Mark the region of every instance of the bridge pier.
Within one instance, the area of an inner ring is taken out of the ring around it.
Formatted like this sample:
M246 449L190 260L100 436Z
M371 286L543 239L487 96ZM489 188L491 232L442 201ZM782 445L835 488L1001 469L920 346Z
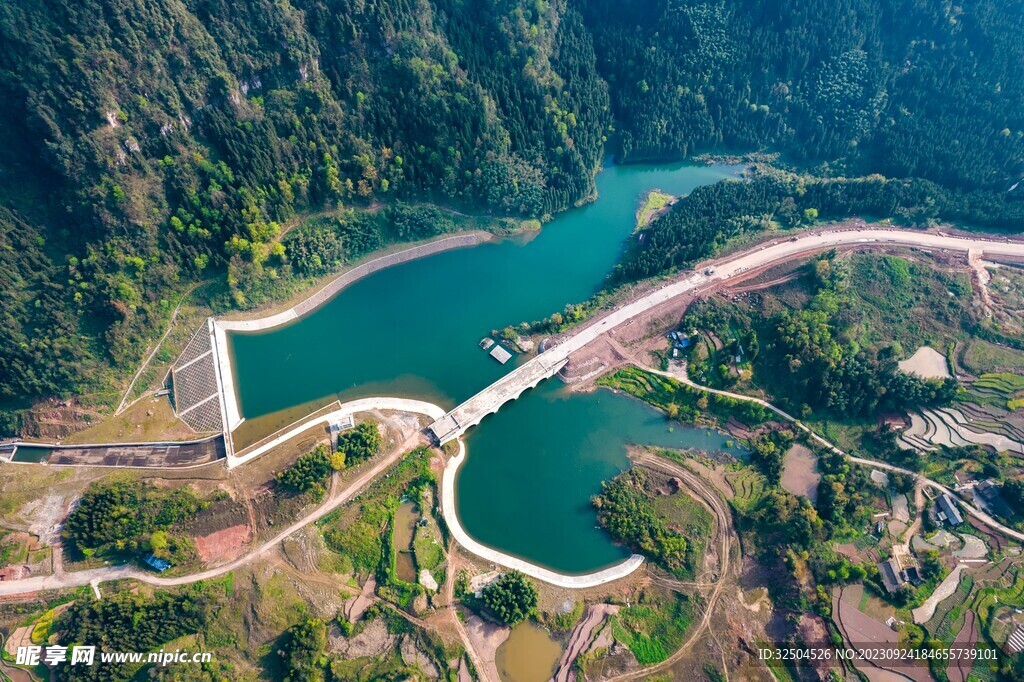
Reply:
M557 346L528 361L431 424L428 429L438 443L442 445L463 435L469 428L478 424L488 415L496 412L507 402L518 399L527 389L533 388L541 382L557 373L568 361L561 353L553 353Z

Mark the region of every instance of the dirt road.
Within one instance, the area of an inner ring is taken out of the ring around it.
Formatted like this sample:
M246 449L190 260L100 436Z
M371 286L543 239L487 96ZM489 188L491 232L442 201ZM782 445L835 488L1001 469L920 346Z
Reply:
M218 577L238 568L266 554L293 533L310 524L319 520L358 494L383 472L417 446L429 443L422 434L418 433L405 441L392 453L383 458L326 501L308 516L294 522L275 536L246 554L229 563L197 573L176 577L162 577L128 566L107 567L54 575L33 577L21 580L0 582L0 597L44 590L71 588L96 583L131 578L150 584L163 587L182 585Z
M880 461L857 457L845 452L817 434L798 419L764 400L754 397L707 387L692 381L683 373L672 374L642 366L644 370L680 381L696 389L725 396L739 400L758 403L792 423L821 445L859 465L871 467L886 471L904 474L912 477L918 485L926 486L950 495L972 516L991 528L1017 540L1024 541L1024 534L1006 526L984 512L968 503L953 490L916 472Z
M644 679L655 673L663 671L671 667L685 655L708 629L722 591L733 568L732 552L735 534L730 509L713 488L686 468L648 453L643 453L636 458L637 462L663 471L682 480L689 490L697 495L712 512L716 519L720 547L719 554L720 559L718 580L714 583L714 587L706 599L706 605L701 619L691 631L686 641L670 656L664 661L655 665L611 678L608 682Z
M872 229L865 228L814 232L785 241L764 244L747 251L702 264L700 268L602 316L497 382L507 384L509 377L537 360L557 369L568 356L610 330L661 304L711 284L724 282L755 269L803 254L812 254L829 248L855 245L905 247L960 251L1024 259L1024 242L957 237L936 233L894 229ZM305 519L296 522L277 536L252 552L226 565L191 575L174 578L162 578L127 567L108 567L56 576L44 576L0 583L0 596L49 589L76 587L94 582L132 577L159 586L179 585L219 576L264 554L292 532L319 519L345 502L401 456L397 453L378 463L339 495ZM793 423L822 445L861 465L910 475L924 484L958 499L967 512L986 525L1018 540L1024 541L1024 534L1005 526L980 510L966 503L948 488L908 470L888 464L849 455L816 434L797 419L763 400L729 392L706 388L686 379L687 383L699 389L759 403Z

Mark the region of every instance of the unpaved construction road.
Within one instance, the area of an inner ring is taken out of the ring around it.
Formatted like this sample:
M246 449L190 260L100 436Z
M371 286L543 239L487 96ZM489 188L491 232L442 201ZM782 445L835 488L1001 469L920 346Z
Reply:
M732 522L732 515L727 505L713 487L685 467L648 453L643 453L636 458L637 462L649 467L657 469L679 478L684 482L687 491L698 497L711 511L716 518L717 532L719 543L719 574L712 590L707 596L704 611L701 619L690 632L685 642L671 655L664 661L658 664L610 678L608 682L643 679L655 673L663 671L671 667L687 654L708 629L723 588L732 572L734 559L732 554L735 532Z
M557 345L542 354L547 365L559 366L553 359L565 358L609 331L666 302L710 285L723 283L769 265L832 248L862 245L866 247L905 247L963 252L976 252L981 256L1018 258L1024 260L1024 242L953 236L940 233L894 229L855 228L849 229L816 231L785 241L767 243L742 252L702 264L695 270L607 313L564 339ZM400 451L380 461L342 492L309 516L291 525L274 538L253 551L228 564L187 576L163 578L126 566L108 567L0 583L0 596L19 594L41 590L74 587L130 577L159 586L174 586L216 577L241 566L264 554L293 532L319 519L349 499L401 457ZM809 432L812 438L859 464L909 474L935 489L953 494L948 488L908 470L884 463L848 455L812 432L793 417L765 402L745 396L726 393L740 399L756 400ZM1019 540L1024 540L1024 535L1005 526L986 514L960 500L968 512L984 524ZM512 373L518 372L531 363L526 363Z
M304 527L319 520L358 494L380 475L418 445L428 444L423 434L416 434L405 441L392 452L380 460L307 516L294 522L275 536L232 562L197 573L176 577L163 577L128 566L106 567L0 582L0 597L45 590L72 588L114 580L130 578L161 587L177 586L218 577L265 555L290 535Z
M570 356L606 333L670 301L751 273L768 266L829 249L862 246L866 248L915 248L940 251L953 251L1024 260L1024 242L954 236L938 232L854 227L810 232L784 241L769 242L745 251L701 264L692 271L605 313L584 326L572 330L554 345L471 397L430 426L441 443L457 438L488 415L498 410L507 401L516 399L524 391L560 370Z

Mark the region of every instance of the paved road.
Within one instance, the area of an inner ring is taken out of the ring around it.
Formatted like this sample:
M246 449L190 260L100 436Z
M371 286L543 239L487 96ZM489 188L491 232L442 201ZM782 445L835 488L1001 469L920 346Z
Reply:
M342 404L335 410L308 421L302 421L292 428L283 432L241 455L230 454L226 465L231 469L244 464L317 425L340 421L356 413L377 410L389 410L422 414L431 419L437 419L443 415L443 409L431 403L412 399L385 397L374 397L350 401Z
M818 252L832 248L862 245L873 246L912 247L963 252L975 252L979 255L1024 258L1024 242L948 236L940 233L895 229L865 229L815 231L786 241L764 244L744 252L701 264L696 269L632 302L612 310L519 367L468 400L431 425L431 429L441 443L458 438L469 428L479 423L486 415L497 411L505 401L517 398L523 391L557 372L571 355L610 330L668 301L708 285L726 281L751 270L787 260L801 254Z
M441 489L443 515L453 538L463 547L473 554L490 562L518 570L527 575L556 586L571 589L579 589L593 587L612 582L630 574L641 566L644 560L642 555L634 554L623 561L605 569L582 575L570 575L559 573L507 554L477 542L462 527L456 512L455 497L455 481L458 469L465 459L466 453L463 441L459 440L459 454L449 460L443 473Z
M629 304L613 310L503 378L506 396L508 387L506 379L534 363L559 368L570 355L610 330L665 302L709 284L725 281L750 270L788 259L803 253L811 253L835 247L862 244L944 249L965 252L974 250L984 255L1024 258L1024 243L948 236L934 233L892 229L863 229L816 232L788 241L765 244L745 252L702 264L699 269L661 287ZM196 574L174 578L162 578L127 567L109 567L55 576L41 576L16 581L0 582L0 596L47 589L56 589L130 577L152 584L163 586L179 585L219 576L242 565L263 554L296 530L319 519L349 499L401 456L399 452L379 462L342 493L305 519L297 522L257 549L231 563ZM851 456L818 436L792 416L759 399L723 392L739 399L757 401L807 431L814 439L858 464L911 475L930 487L956 497L969 513L983 523L1018 540L1024 541L1024 535L1000 523L988 515L963 501L947 487L918 475L914 472L881 462ZM439 412L434 405L422 411L438 421ZM448 439L456 437L472 424L459 424L457 433ZM535 367L527 376L532 383L535 377ZM501 406L488 405L489 413ZM381 398L382 404L393 399Z

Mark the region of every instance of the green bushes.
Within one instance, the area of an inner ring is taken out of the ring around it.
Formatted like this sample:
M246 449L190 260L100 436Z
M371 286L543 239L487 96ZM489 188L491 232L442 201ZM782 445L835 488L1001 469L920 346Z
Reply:
M656 512L653 499L646 489L648 475L643 470L634 468L602 484L601 493L592 499L600 522L616 540L645 555L670 572L681 577L691 572L694 568L687 538L668 529L664 519Z
M769 431L754 438L751 443L751 460L758 465L771 485L777 485L780 480L786 453L793 440L792 432Z
M324 538L328 547L351 561L353 570L358 573L378 573L384 563L390 570L391 547L385 545L384 536L403 495L415 496L415 491L434 482L434 476L429 466L431 452L429 448L421 447L413 451L385 475L377 479L350 507L333 512L321 522L324 528Z
M357 464L379 453L382 441L378 425L375 421L366 421L340 435L338 441L338 450L332 453L326 444L317 445L312 452L298 458L294 464L277 475L277 481L284 489L297 493L302 493L312 490L316 498L322 498L326 491L325 483L332 473L349 465Z
M326 445L320 444L312 452L298 458L292 466L277 474L277 482L285 489L298 493L314 490L316 498L322 497L326 490L324 482L332 473L329 450Z
M150 652L166 643L188 634L202 632L212 621L225 597L218 584L198 583L175 593L157 592L152 597L125 592L106 594L102 600L78 599L58 618L54 627L62 646L80 645L97 646L99 651L116 652ZM90 680L130 680L142 665L127 663L100 663L98 652L95 664L90 666L63 663L58 666L59 679L74 682Z
M499 621L509 625L514 625L532 615L537 605L537 589L530 579L520 572L514 570L505 573L484 588L481 598L482 602Z
M960 391L956 379L925 379L900 371L896 360L904 354L897 339L915 343L937 326L936 334L952 333L949 326L958 325L962 307L947 295L955 280L895 257L856 257L850 261L839 260L832 251L816 258L803 272L800 281L761 293L756 310L720 301L700 302L688 312L683 323L687 328L706 329L735 345L740 339L753 367L753 380L748 388L761 388L771 393L777 405L802 418L813 413L851 419L866 419L880 410L898 410L918 406L948 404ZM698 358L690 365L693 375L712 374L711 362Z
M663 661L681 645L693 619L693 605L687 596L681 594L661 595L643 593L637 604L622 609L613 617L612 626L615 637L632 651L641 665L652 665Z
M670 417L686 423L695 423L709 415L714 419L724 422L731 416L750 426L755 426L768 420L768 410L760 404L704 391L689 386L673 379L650 373L635 367L626 367L598 380L597 384L624 391L666 411Z
M323 621L315 618L307 618L306 620L291 627L283 634L283 642L278 652L281 667L285 674L283 678L284 682L321 682L325 679L323 653L327 643L326 626Z
M69 549L81 556L151 553L172 563L180 563L192 557L193 548L187 536L171 532L174 527L206 506L187 486L170 491L161 490L149 483L125 480L106 483L95 483L91 485L65 523L62 535Z
M356 464L370 458L379 452L382 442L378 424L373 421L364 421L354 428L344 432L338 437L338 451L345 454L346 460L349 464Z

